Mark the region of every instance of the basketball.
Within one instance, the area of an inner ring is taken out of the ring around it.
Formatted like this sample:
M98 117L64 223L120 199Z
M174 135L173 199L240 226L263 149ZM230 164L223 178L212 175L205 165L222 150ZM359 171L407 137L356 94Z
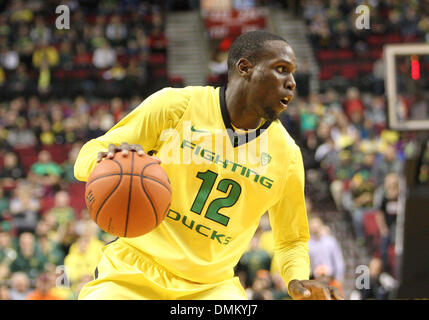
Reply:
M123 156L120 152L116 152L113 159L104 159L98 163L90 175L86 184L85 195L85 201L91 217L103 231L119 237L136 237L146 234L158 226L166 216L171 200L171 188L169 180L159 161L147 155L140 156L134 151L130 151L127 156Z

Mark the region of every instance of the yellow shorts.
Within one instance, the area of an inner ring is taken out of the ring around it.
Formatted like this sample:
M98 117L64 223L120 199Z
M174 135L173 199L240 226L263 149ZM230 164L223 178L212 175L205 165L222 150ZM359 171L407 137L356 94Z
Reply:
M96 279L84 285L79 294L79 300L160 300L242 300L247 299L245 292L237 276L217 283L197 283L181 278L170 272L147 256L127 245L123 243L119 240L109 244L104 247L102 257L97 267L96 274Z

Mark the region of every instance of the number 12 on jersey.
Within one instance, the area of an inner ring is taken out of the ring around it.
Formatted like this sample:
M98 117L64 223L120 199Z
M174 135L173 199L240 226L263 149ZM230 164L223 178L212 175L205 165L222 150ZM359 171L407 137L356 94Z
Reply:
M210 202L204 216L207 218L225 226L227 226L230 218L218 212L221 208L230 207L236 203L241 193L241 186L236 181L229 179L223 179L218 182L216 189L226 194L227 197L217 198ZM198 172L196 177L202 180L202 183L192 205L191 210L193 212L200 215L213 188L217 180L218 174L212 171L208 170L204 172Z

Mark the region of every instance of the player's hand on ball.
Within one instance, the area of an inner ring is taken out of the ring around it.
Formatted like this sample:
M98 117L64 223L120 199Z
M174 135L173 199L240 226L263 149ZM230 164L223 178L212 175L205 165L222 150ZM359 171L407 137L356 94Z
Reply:
M116 152L121 152L123 156L127 156L130 150L131 151L135 151L140 156L145 155L145 153L141 145L137 144L129 144L125 142L123 142L118 146L111 144L108 145L108 151L106 152L99 152L97 158L97 162L99 162L104 158L113 159L114 156ZM160 160L158 159L154 157L155 159Z
M295 300L344 300L339 291L336 287L329 286L319 281L315 280L301 280L303 281L295 280L291 280L288 287L289 295Z

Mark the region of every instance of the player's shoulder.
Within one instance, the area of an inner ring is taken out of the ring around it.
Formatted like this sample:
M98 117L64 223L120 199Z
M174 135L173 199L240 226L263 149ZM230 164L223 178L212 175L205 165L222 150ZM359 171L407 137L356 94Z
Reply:
M298 146L293 138L279 120L278 120L271 122L270 129L271 130L270 134L275 137L276 143L278 145L283 145L284 148L289 150L294 148L295 152L299 150L299 146Z
M158 91L158 93L163 94L168 94L185 95L190 96L196 94L212 93L216 91L216 88L212 86L187 86L183 87L179 87L181 88L175 87L166 87Z
M152 98L164 99L167 104L181 104L188 105L191 101L196 99L198 100L212 97L216 92L216 88L211 86L187 86L179 88L173 87L166 87L152 94Z

